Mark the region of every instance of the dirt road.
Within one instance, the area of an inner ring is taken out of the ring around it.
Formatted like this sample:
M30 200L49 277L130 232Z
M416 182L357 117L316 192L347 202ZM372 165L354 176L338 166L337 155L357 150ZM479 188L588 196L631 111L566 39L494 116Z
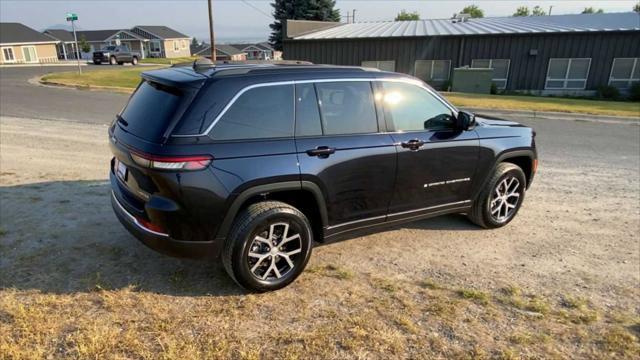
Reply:
M541 168L518 217L506 228L490 231L477 228L458 215L421 221L385 232L315 248L308 270L292 286L272 294L248 295L239 290L217 264L171 259L145 248L124 230L110 210L107 179L109 156L105 126L2 117L0 121L0 345L0 353L12 358L44 357L215 358L291 358L520 357L637 357L640 349L640 130L639 126L524 119L537 128L541 157Z

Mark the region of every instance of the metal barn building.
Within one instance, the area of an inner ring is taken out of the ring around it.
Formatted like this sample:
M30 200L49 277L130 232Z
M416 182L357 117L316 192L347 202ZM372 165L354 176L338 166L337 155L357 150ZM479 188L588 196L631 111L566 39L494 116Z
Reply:
M455 67L493 68L493 81L499 89L547 94L589 94L602 85L613 85L623 90L640 81L640 13L621 13L489 18L475 19L447 19L389 22L335 23L288 20L286 30L286 37L283 42L285 59L305 60L316 63L366 66L415 75L436 87L441 87L449 82Z

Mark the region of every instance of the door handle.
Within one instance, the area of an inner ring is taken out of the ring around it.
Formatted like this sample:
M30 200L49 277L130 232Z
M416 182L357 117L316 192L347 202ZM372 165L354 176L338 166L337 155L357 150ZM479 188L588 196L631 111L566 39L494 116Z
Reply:
M406 142L401 142L401 146L404 148L408 148L411 150L417 150L425 144L425 142L421 140L415 139L413 139Z
M307 150L306 153L310 156L316 156L320 158L326 158L330 155L334 153L335 153L335 148L333 148L326 146L319 146L314 149Z

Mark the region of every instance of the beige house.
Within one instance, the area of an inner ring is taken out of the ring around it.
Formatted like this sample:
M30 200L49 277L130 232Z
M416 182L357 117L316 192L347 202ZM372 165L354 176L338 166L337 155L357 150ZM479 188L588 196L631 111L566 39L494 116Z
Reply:
M246 61L247 59L246 53L243 52L230 45L220 44L215 46L216 52L216 61ZM191 53L195 56L201 56L209 58L211 57L211 50L210 44L204 43L194 45L190 45Z
M140 25L132 28L129 32L145 39L144 46L145 57L159 57L168 58L187 57L191 56L190 46L191 38L175 30L165 26Z
M19 23L0 23L0 64L42 63L49 63L58 61L56 49L56 40L24 25Z

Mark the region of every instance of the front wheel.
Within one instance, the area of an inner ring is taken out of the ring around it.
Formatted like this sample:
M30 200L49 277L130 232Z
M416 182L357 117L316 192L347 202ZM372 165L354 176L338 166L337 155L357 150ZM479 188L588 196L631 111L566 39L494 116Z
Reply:
M222 257L224 266L229 275L241 286L249 290L262 292L280 289L294 281L303 271L311 255L313 239L313 235L309 221L303 213L288 204L276 201L265 201L250 205L239 214L225 242Z
M99 61L94 60L94 62L93 60L94 65L99 65L102 63Z
M132 60L132 65L134 65L134 66L138 64L138 59L137 57L133 57Z
M526 186L526 178L521 168L511 163L499 163L485 187L480 193L474 203L468 217L474 223L485 228L496 228L504 226L510 222L516 215L524 199Z
M109 63L111 64L109 65L116 65L117 63L117 61L115 57L113 55L110 59Z

